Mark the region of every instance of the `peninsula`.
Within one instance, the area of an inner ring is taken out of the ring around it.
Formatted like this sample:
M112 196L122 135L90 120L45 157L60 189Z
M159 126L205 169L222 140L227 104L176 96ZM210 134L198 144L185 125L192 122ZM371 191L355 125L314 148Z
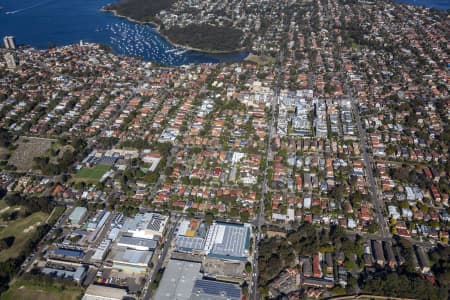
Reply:
M157 25L160 33L173 44L179 46L201 51L217 53L222 53L231 52L244 49L243 42L244 33L239 29L234 27L230 24L221 23L217 24L208 22L192 23L188 23L184 22L180 24L167 23L167 20L173 19L173 15L167 13L170 9L172 5L176 4L176 0L123 0L117 3L110 4L103 8L104 11L112 12L117 16L124 17L132 21L143 23L151 23Z

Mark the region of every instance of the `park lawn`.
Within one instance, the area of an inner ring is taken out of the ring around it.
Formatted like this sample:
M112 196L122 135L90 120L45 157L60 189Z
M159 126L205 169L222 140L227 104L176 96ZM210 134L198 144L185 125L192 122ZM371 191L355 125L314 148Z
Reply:
M275 60L273 57L267 56L260 56L253 54L250 53L245 59L247 61L249 61L255 63L259 65L265 65L272 64L276 61Z
M83 168L77 173L74 176L75 181L97 182L98 182L105 173L111 169L111 166L107 165L96 165L95 167L91 168Z
M58 300L62 299L67 300L73 300L80 299L83 292L82 288L80 287L64 285L58 283L54 284L35 283L35 282L19 279L0 297L1 300L15 300L19 299L24 300Z
M41 212L37 212L27 217L9 222L8 223L7 227L0 227L0 239L9 236L14 236L15 238L14 242L11 248L0 251L0 261L4 261L8 259L13 257L17 257L21 252L21 251L29 241L30 237L32 236L35 231L36 227L36 223L41 222L40 226L44 223L48 216L48 214Z

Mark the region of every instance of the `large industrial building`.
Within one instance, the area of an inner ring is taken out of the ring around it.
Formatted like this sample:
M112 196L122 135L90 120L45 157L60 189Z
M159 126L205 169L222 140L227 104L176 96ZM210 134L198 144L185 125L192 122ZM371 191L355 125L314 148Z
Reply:
M132 235L133 237L147 239L154 239L158 240L162 237L168 221L168 217L157 213L141 213L132 218L127 218L121 230Z
M204 249L210 257L213 257L221 259L246 261L249 254L249 252L251 233L251 224L234 224L230 223L216 222L210 226L206 239Z
M168 264L159 285L154 298L156 300L171 300L175 299L180 300L189 300L196 280L201 279L201 275L200 271L201 267L201 263L184 261L171 259Z
M53 251L53 253L54 255L63 257L79 259L82 259L85 255L84 251L76 249L62 248L58 248Z
M49 267L45 267L40 271L44 274L52 276L59 277L57 278L71 279L78 283L82 282L86 275L86 271L84 267L78 267L75 269L65 269Z
M157 246L157 241L150 239L138 238L134 237L122 236L117 243L118 246L124 247L136 250L144 251L155 250Z
M106 255L109 250L111 246L111 240L107 239L104 239L96 250L94 254L91 258L91 260L96 261L102 261L105 259Z
M177 234L176 241L176 245L177 251L184 252L203 252L205 240L207 229L206 225L199 220L193 219L191 220L184 220L180 223Z
M69 216L69 219L72 225L77 226L79 226L85 217L87 213L87 208L83 207L76 207Z
M205 224L197 224L198 220L187 220L180 223L175 243L178 251L191 253L195 252L204 254L214 258L238 261L246 261L249 254L250 241L251 235L251 224L240 224L220 222L214 222L207 231Z
M91 284L87 289L84 296L83 296L82 300L122 300L125 296L126 298L127 294L126 290L117 288L110 287L99 285L95 285Z
M141 273L145 273L153 255L153 251L141 251L130 249L119 247L121 248L117 248L113 258L113 268L119 269L127 273L131 273L136 274Z
M236 284L206 279L205 280L200 272L201 267L201 263L171 259L168 264L165 271L155 295L154 300L161 300L238 300L242 299L242 292L240 286Z
M190 300L242 300L242 292L240 287L236 284L218 281L209 280L203 279L199 279L195 281L194 287L191 294Z

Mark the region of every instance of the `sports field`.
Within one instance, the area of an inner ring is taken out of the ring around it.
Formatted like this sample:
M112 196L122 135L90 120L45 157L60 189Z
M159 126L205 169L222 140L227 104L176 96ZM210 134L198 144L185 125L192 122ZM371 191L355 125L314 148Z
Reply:
M98 182L105 173L111 169L111 167L107 165L96 165L95 167L91 168L82 168L79 172L74 175L74 179L75 181L90 182L94 183Z

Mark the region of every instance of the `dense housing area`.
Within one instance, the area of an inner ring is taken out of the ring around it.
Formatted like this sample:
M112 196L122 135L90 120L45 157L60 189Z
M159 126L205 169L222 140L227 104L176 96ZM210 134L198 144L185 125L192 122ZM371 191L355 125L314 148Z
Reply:
M82 43L44 50L7 45L0 49L0 256L1 298L32 298L43 295L51 299L97 299L103 297L114 299L294 299L358 295L447 300L449 289L449 171L448 147L450 139L449 56L447 45L450 29L446 12L380 1L245 1L177 1L156 15L165 31L178 26L226 26L241 31L253 54L248 61L223 64L204 64L168 67L112 53L100 45Z

